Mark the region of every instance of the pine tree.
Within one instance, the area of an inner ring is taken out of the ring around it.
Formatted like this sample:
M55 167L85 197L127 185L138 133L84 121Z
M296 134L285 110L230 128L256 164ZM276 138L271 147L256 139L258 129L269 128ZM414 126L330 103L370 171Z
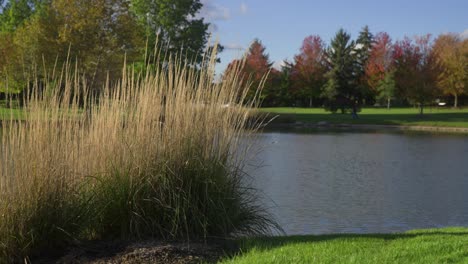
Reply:
M359 89L360 89L364 97L369 98L373 98L373 94L366 80L365 71L371 54L371 50L374 43L374 36L370 31L368 26L366 25L361 31L356 41L356 45L355 49L356 55L356 77L358 80Z
M351 36L342 29L340 29L332 40L330 46L327 51L327 55L329 66L329 71L326 75L327 79L327 83L325 85L323 95L328 100L327 105L328 110L334 112L340 109L342 113L345 113L347 109L351 109L354 117L356 114L361 98L361 94L356 76L356 61L355 42L351 40Z
M369 58L371 49L374 42L374 39L373 34L369 31L369 27L365 26L361 31L356 41L356 45L357 61L362 68L364 67L367 62Z

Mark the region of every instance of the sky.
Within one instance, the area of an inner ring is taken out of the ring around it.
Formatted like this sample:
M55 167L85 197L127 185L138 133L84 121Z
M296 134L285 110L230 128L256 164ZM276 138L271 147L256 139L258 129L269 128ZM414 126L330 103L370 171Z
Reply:
M220 54L221 62L217 67L217 73L222 72L230 61L241 57L255 38L259 39L265 46L271 60L277 68L284 59L292 60L294 55L298 53L303 40L307 35L318 35L328 44L339 28L344 28L355 39L363 26L368 25L372 33L384 31L390 34L393 40L398 40L406 36L410 37L429 33L435 36L448 32L460 34L468 38L468 0L389 0L385 1L371 0L276 0L200 0L204 5L200 13L211 25L210 30L214 38L227 48Z

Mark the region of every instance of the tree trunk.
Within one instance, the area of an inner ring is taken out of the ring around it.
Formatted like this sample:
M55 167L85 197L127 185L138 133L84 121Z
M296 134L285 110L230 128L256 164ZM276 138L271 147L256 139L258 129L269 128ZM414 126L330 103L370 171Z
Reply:
M454 94L454 108L457 108L458 106L458 95L456 94Z
M387 99L387 109L390 110L390 102L391 100L389 96Z
M423 110L424 104L422 103L420 103L420 115L423 115Z
M313 105L312 101L312 97L310 97L309 100L309 107L311 108Z

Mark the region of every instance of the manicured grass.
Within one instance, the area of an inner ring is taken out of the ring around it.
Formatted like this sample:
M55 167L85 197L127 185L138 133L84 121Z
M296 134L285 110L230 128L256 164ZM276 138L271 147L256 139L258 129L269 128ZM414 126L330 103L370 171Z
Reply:
M354 234L334 235L280 237L256 239L247 239L242 242L241 253L230 259L226 259L221 263L361 263L468 263L468 228L452 228L417 230L399 234L352 235Z
M351 114L343 114L337 113L333 114L320 108L261 108L260 111L272 113L280 115L280 119L292 121L308 122L315 123L323 121L334 124L366 124L389 125L410 125L433 126L456 127L468 127L468 108L463 109L435 108L426 108L423 116L419 115L418 109L414 108L395 108L390 110L379 108L364 108L359 114L359 119L352 119Z
M24 110L20 108L4 108L0 106L0 120L10 119L11 118L15 119L20 120L24 119L23 115L24 111L23 113Z

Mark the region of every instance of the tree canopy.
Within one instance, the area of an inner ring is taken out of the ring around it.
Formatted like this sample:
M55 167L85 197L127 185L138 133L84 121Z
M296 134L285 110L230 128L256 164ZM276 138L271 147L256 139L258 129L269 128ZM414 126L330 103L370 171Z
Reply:
M445 34L440 36L435 40L434 51L437 56L437 61L441 69L437 77L439 88L446 94L454 96L454 107L458 107L458 96L467 92L468 88L466 80L468 75L468 61L466 58L466 54L463 54L464 45L467 46L468 40L462 40L454 34Z
M86 77L88 84L95 88L102 87L107 78L113 79L121 75L124 58L129 63L138 63L144 65L152 62L144 59L152 57L147 55L148 47L153 47L158 37L158 47L165 53L176 53L198 66L206 49L208 36L208 23L197 17L202 4L199 0L79 0L2 0L0 12L0 73L0 91L20 91L25 88L33 73L41 78L44 72L51 72L66 62L77 62L79 66L78 70Z
M437 69L435 53L433 51L431 47L431 35L424 35L426 36L417 37L415 41L407 38L401 41L396 42L394 49L395 75L396 87L399 93L407 98L413 103L419 105L421 114L423 114L424 107L428 102L436 96L436 85Z
M351 108L355 114L361 94L358 84L358 78L356 66L356 56L355 43L344 29L340 29L331 41L330 46L327 51L327 58L329 66L328 73L326 74L327 82L324 87L324 95L328 100L328 108L333 112L340 109L342 113Z
M300 49L300 53L295 56L291 71L291 78L292 82L291 89L296 98L303 98L309 100L309 106L312 106L313 102L312 103L313 98L319 97L322 92L322 88L325 82L326 63L325 50L325 44L319 36L312 35L305 38Z
M157 37L159 44L169 52L175 53L179 53L185 57L190 61L201 62L204 50L206 47L208 39L208 29L209 23L204 22L204 19L197 16L202 6L201 0L131 0L131 9L140 25L144 28L145 34L150 44L155 43Z

